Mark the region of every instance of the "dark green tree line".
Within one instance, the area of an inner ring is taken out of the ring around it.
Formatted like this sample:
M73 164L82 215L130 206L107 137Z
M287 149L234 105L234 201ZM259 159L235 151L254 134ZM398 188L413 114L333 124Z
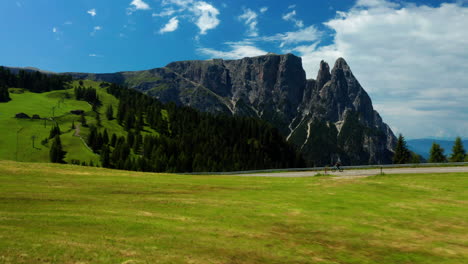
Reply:
M305 165L303 159L275 128L263 121L254 118L236 117L203 113L188 107L178 106L173 103L164 104L153 98L133 90L113 84L109 84L107 91L119 99L119 104L116 115L117 122L127 131L127 137L117 137L114 133L110 140L104 136L105 131L101 131L97 128L91 128L88 139L88 143L96 153L100 153L102 166L120 169L162 172L222 171L274 168L301 167ZM141 133L147 126L157 131L158 135L147 134L143 137Z
M23 70L19 70L18 74L14 74L8 69L0 66L0 78L5 86L10 87L19 88L23 88L35 93L45 92L55 90L59 90L66 89L67 83L72 80L71 76L67 75L48 74L44 74L38 71L34 72L30 72Z

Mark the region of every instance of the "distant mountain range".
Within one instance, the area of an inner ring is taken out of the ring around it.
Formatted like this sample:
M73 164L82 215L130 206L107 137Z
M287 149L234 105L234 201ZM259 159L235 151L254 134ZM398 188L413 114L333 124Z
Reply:
M432 145L434 142L440 145L445 151L444 153L446 156L450 156L452 152L452 148L455 140L450 140L428 139L410 139L412 140L407 140L407 144L409 149L420 155L426 159L428 159L430 154L430 149ZM462 141L466 151L467 150L468 144L468 140L462 140Z

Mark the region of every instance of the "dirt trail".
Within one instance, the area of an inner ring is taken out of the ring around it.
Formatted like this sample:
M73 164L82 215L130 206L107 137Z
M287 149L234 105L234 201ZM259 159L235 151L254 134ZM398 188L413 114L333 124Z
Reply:
M413 168L383 168L382 172L386 174L397 174L420 173L439 173L462 172L468 172L468 166L461 166L457 167L435 167ZM357 169L353 170L345 170L342 172L328 172L327 174L337 175L336 179L340 179L355 178L372 176L380 174L380 169ZM270 173L263 173L241 174L237 174L234 176L243 176L270 177L310 177L314 176L319 173L324 174L324 171L304 171L300 172L292 172Z
M81 124L76 124L75 127L75 131L74 136L79 137L80 137L80 130Z

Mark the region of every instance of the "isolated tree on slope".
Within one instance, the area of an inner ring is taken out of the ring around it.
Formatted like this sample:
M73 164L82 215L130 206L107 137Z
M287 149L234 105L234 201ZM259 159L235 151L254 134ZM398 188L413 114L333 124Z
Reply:
M434 142L430 150L430 156L428 161L431 163L435 163L446 162L447 160L445 155L444 154L444 149L438 144Z
M452 149L452 154L450 158L450 161L453 162L462 162L465 160L466 152L463 145L462 141L460 137L457 137L455 141L454 145Z
M399 135L395 149L395 153L393 159L393 163L396 164L403 164L408 163L411 159L411 153L407 147L406 142L402 134L399 134Z
M50 161L53 163L64 163L64 157L65 153L63 150L61 142L60 137L61 136L57 135L55 137L52 145L49 152Z

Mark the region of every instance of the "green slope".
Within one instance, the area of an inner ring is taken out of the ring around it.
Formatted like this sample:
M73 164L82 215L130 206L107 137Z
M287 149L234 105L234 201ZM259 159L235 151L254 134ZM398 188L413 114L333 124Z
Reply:
M468 259L468 192L468 174L389 175L346 180L329 177L293 178L197 176L142 173L65 165L9 162L0 161L0 263L318 263L373 263L385 264L422 263L453 264L466 263Z
M41 141L48 137L51 126L56 123L60 126L62 133L61 137L66 153L65 161L69 163L72 159L99 164L99 156L89 150L81 138L73 135L75 131L71 129L72 123L79 124L79 116L70 113L71 110L85 110L88 124L96 124L95 115L92 111L92 107L87 102L75 100L73 88L78 86L78 82L72 82L70 89L41 93L33 93L19 89L11 89L10 95L12 100L6 103L0 103L0 130L3 134L0 138L0 160L12 160L36 162L49 162L49 143L42 144ZM118 109L118 100L113 96L108 94L105 89L100 87L100 83L86 80L83 86L96 88L103 105L99 110L101 114L102 128L108 130L109 135L126 136L126 132L119 126L115 120L109 121L105 118L105 111L108 105L112 104L114 109ZM25 113L31 117L36 114L43 118L39 120L14 118L17 113ZM80 136L85 139L89 132L89 128L81 127ZM146 129L147 133L155 133L149 129ZM35 137L34 148L32 137Z

